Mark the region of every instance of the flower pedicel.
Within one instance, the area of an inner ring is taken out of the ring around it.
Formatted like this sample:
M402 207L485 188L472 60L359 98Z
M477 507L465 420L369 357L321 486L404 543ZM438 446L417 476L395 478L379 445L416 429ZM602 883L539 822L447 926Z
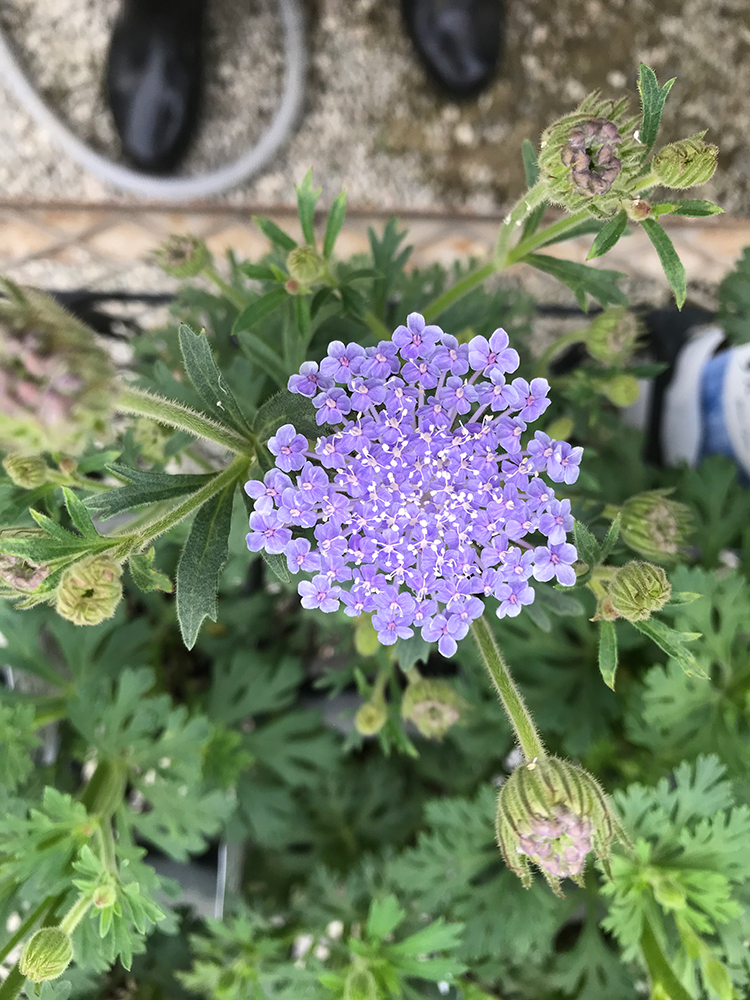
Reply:
M503 329L463 344L414 312L390 339L370 348L333 341L321 366L309 361L289 381L289 390L312 398L319 423L341 426L318 440L313 451L291 424L284 425L268 443L277 467L244 488L255 501L247 540L250 550L285 555L290 571L313 574L298 586L303 606L333 613L342 605L350 617L370 612L381 643L389 645L420 628L422 637L449 657L484 609L482 596L499 600L498 617L517 615L535 597L529 578L574 585L576 550L566 539L573 526L569 500L559 501L539 474L570 485L577 480L582 450L537 431L524 448L521 435L549 406L547 380L507 379L520 362ZM527 540L538 533L546 538L543 545Z

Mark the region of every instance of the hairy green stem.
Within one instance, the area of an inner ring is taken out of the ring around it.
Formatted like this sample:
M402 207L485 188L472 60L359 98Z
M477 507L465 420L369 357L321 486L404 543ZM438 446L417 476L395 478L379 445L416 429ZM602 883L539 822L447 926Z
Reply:
M222 293L240 312L244 310L249 303L236 288L225 282L211 265L207 265L203 270L203 274L216 285Z
M6 978L0 987L0 1000L16 1000L27 979L20 973L18 963L11 970Z
M524 756L527 761L546 757L546 753L539 736L530 713L520 693L498 648L487 620L484 616L472 623L471 630L482 659L496 688L502 704L511 723Z
M424 311L424 316L427 322L431 322L452 305L490 277L497 271L494 261L467 275L427 306Z
M505 218L498 234L495 251L495 264L496 270L501 270L506 266L509 256L510 248L517 233L519 233L525 220L530 214L545 198L547 187L543 182L537 182L534 186L527 190L525 194L517 201Z
M134 539L136 543L135 548L142 549L155 538L170 529L207 501L227 487L237 481L249 465L249 458L243 454L233 460L227 468L220 473L176 507L159 519L145 526ZM114 538L118 536L108 536Z
M644 921L640 944L652 981L652 987L658 983L662 986L671 1000L692 1000L691 996L678 979L663 952L648 917L644 917Z
M215 442L237 454L250 456L254 453L256 442L184 405L124 383L120 383L118 396L115 402L116 409L123 412L150 417L158 422L184 431L192 435L202 437Z
M386 326L371 310L368 310L362 318L370 330L380 339L390 340L392 333Z
M517 244L508 254L506 263L508 265L522 261L528 254L550 242L558 239L570 230L575 228L589 218L589 213L585 208L574 214L561 219L542 230L531 235Z

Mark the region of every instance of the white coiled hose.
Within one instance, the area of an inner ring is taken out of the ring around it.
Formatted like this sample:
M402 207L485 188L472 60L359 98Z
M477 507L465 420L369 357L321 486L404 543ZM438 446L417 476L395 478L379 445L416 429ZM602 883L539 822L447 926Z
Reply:
M184 178L156 177L119 164L96 152L83 142L50 110L29 81L0 29L0 77L36 123L49 134L68 155L100 180L113 186L154 201L187 202L208 197L230 189L253 175L267 163L287 138L297 121L303 107L306 61L303 22L298 0L277 0L283 27L285 50L284 88L279 106L269 127L256 144L232 162L202 175Z

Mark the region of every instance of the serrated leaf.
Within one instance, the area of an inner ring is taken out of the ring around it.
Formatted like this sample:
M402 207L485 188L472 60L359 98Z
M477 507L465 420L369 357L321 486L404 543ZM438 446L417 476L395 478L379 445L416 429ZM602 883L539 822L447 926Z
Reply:
M579 263L539 254L530 254L521 259L526 263L556 278L572 290L579 304L584 311L588 311L587 294L603 305L628 305L628 300L624 293L617 287L616 282L624 278L624 274L618 271L592 267Z
M601 562L601 551L597 540L585 525L576 519L574 523L574 542L580 559L588 565L591 570Z
M286 389L288 380L288 374L281 359L278 354L256 335L248 331L243 331L238 336L238 341L243 352L254 365L274 380L280 389Z
M284 287L277 287L257 297L239 314L232 327L232 333L235 337L250 329L259 322L286 302L289 296Z
M345 220L346 208L346 194L343 190L336 198L333 203L329 212L326 227L323 246L323 254L325 258L329 258L333 252L336 240L343 226Z
M189 493L195 492L204 486L213 478L213 474L193 474L189 475L157 473L148 473L118 465L110 467L119 477L131 480L129 485L92 495L85 500L85 506L102 520L106 520L122 512L133 510L159 502L178 498Z
M285 657L279 662L268 663L257 657L249 658L245 650L230 659L219 661L214 667L212 682L208 705L208 713L210 717L230 726L250 716L255 716L285 708L291 704L303 679L304 672L300 660L292 657Z
M659 87L655 72L645 64L641 64L639 68L638 85L642 108L642 118L639 133L639 140L644 145L643 155L644 159L648 156L657 138L664 106L668 95L676 79L668 80L663 87Z
M653 617L643 621L635 621L631 623L639 631L650 638L669 656L678 662L688 676L707 677L706 673L693 655L684 644L701 637L701 633L690 633L680 632Z
M685 268L680 259L670 237L659 223L651 219L644 219L642 225L658 255L665 275L675 295L677 307L681 309L686 299L687 289Z
M315 247L314 222L315 207L320 196L322 189L314 190L312 186L312 168L310 168L305 175L301 184L295 186L298 208L298 214L303 235L308 245Z
M181 554L176 576L176 605L178 619L183 640L188 649L192 649L197 639L203 620L207 617L216 622L218 612L217 597L219 577L228 557L228 544L235 488L236 484L232 483L201 506L197 512Z
M287 252L295 248L297 244L292 238L268 218L260 216L253 216L253 221L255 224L274 245Z
M248 423L224 377L215 362L206 334L195 334L186 324L180 324L178 336L180 348L186 373L212 418L221 423L227 424L244 436L249 430Z
M615 676L618 664L617 637L614 622L608 621L600 621L598 656L598 665L605 684L613 691L615 686Z
M395 895L390 895L381 900L373 900L371 904L366 927L366 931L368 938L381 941L394 931L405 919L406 913L400 906Z
M143 592L158 590L168 593L172 593L173 589L172 583L168 576L157 570L154 566L155 550L153 546L147 552L131 555L128 562L130 573L134 583Z
M628 219L627 214L623 208L610 220L604 226L599 232L592 245L586 259L590 260L602 256L614 247L626 230Z
M311 400L307 397L286 391L282 391L271 397L260 407L253 422L253 431L259 442L265 444L284 424L291 423L299 433L308 438L315 439L324 433L324 428L317 424L315 417L316 412Z

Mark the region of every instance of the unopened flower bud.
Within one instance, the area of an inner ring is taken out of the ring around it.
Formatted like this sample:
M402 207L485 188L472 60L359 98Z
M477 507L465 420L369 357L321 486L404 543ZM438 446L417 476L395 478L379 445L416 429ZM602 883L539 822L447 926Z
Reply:
M631 561L617 571L609 585L609 601L617 614L629 621L641 621L649 619L651 614L659 610L669 601L672 589L665 572L662 568L646 562Z
M108 436L111 432L114 371L108 356L97 344L94 333L48 297L3 279L0 287L6 298L0 300L0 449L22 455L40 455L46 451L78 454L94 435Z
M367 657L374 655L380 647L380 643L378 639L377 632L372 624L372 615L363 613L357 621L354 634L354 645L358 656Z
M112 616L122 596L121 566L106 555L98 555L84 559L68 568L62 576L57 592L56 611L64 618L78 625L96 625Z
M93 906L98 909L105 909L114 906L117 898L117 892L115 886L111 881L98 886L92 898Z
M615 406L624 407L632 405L639 397L640 389L637 379L632 375L623 373L607 379L597 381L598 388Z
M639 493L628 499L622 507L620 533L626 544L645 558L659 562L667 563L675 561L686 544L693 530L694 524L692 512L688 505L669 499L670 490L660 489Z
M649 202L640 198L624 201L624 207L629 218L634 221L640 222L649 217L651 210L651 206Z
M539 162L541 177L546 183L549 200L572 211L588 208L597 217L607 218L618 211L622 200L629 197L638 168L639 160L637 145L632 136L637 120L628 116L627 101L604 101L595 93L588 96L574 113L565 116L548 127L542 135Z
M29 561L18 556L0 555L0 579L10 586L13 590L23 593L33 593L49 575L50 571L47 565Z
M364 736L372 736L377 734L386 723L388 714L386 705L382 696L366 702L360 707L355 717L355 725L358 732Z
M378 1000L380 995L374 975L365 965L359 963L352 966L346 976L344 987L344 1000Z
M325 263L322 257L313 247L305 245L294 248L288 255L286 265L290 277L304 286L309 286L317 281L322 275L325 267Z
M40 983L56 979L66 970L73 957L72 943L69 935L59 927L44 927L34 933L24 947L19 963L19 972L34 983Z
M660 184L666 187L676 189L685 189L703 184L710 180L716 170L718 158L718 147L703 141L703 133L699 133L694 136L670 144L658 152L652 161L652 168Z
M612 839L621 835L618 823L603 790L588 772L556 757L545 758L519 764L499 791L496 828L498 844L508 867L519 876L527 888L531 883L531 864L539 868L555 893L560 895L559 879L569 877L581 885L587 857L592 851L607 866Z
M49 469L44 459L39 456L26 456L10 454L3 461L3 467L11 480L18 487L29 490L37 489L47 481Z
M401 711L402 717L412 721L422 735L428 738L442 739L451 726L458 722L465 704L447 681L420 679L409 683L403 696Z
M606 309L591 322L586 333L586 348L591 356L606 364L622 363L627 360L636 348L639 336L639 328L637 319L631 311L621 306L615 306Z
M170 276L180 279L185 279L196 277L211 263L212 257L204 241L190 234L170 236L154 253L157 264Z

